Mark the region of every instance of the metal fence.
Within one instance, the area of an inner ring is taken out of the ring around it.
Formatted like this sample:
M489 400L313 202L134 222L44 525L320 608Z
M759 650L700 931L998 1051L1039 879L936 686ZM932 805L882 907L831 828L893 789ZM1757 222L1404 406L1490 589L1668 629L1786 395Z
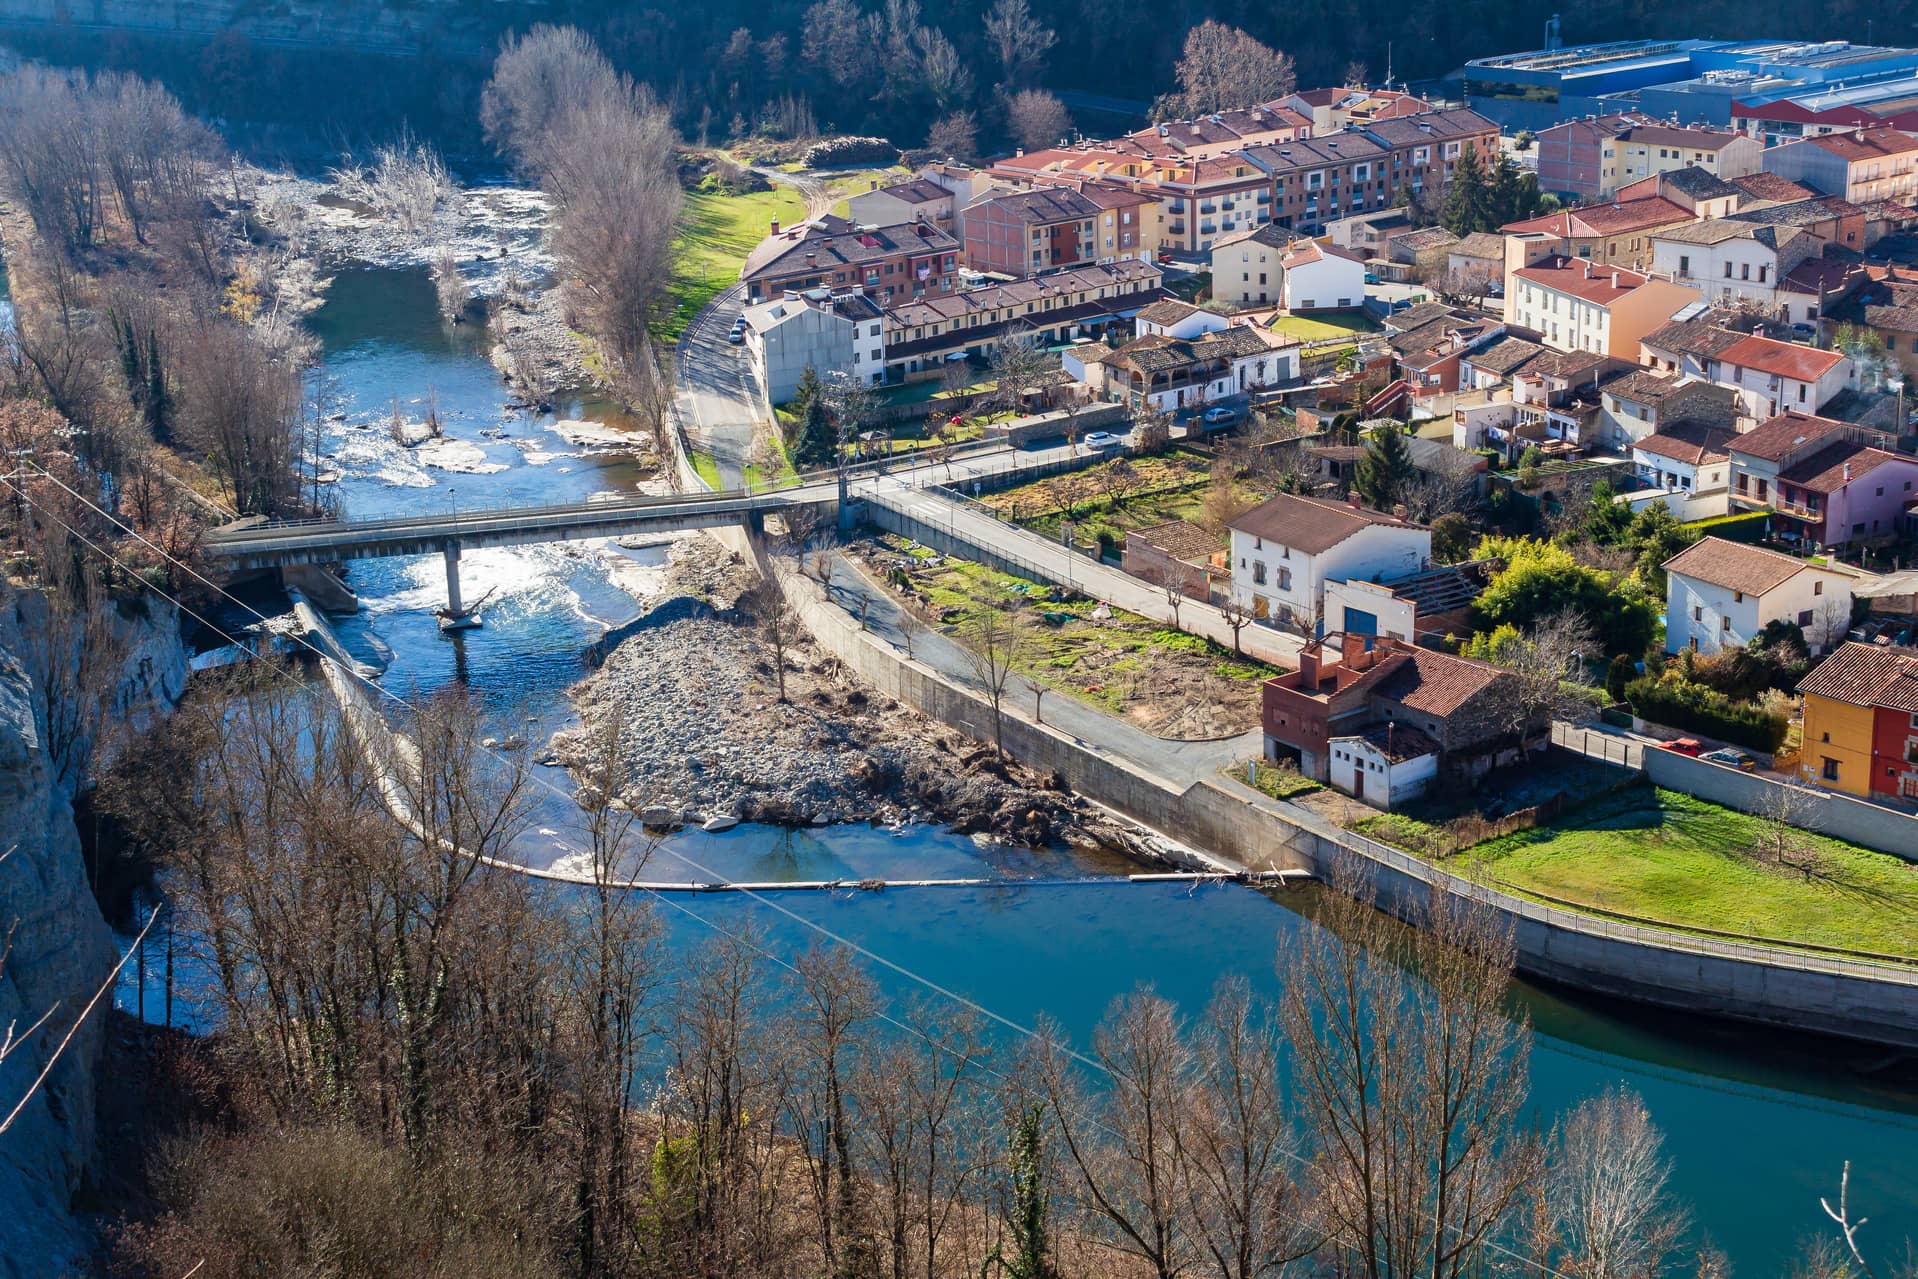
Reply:
M1553 722L1551 739L1554 744L1586 756L1635 770L1643 768L1644 744L1629 739L1572 725Z

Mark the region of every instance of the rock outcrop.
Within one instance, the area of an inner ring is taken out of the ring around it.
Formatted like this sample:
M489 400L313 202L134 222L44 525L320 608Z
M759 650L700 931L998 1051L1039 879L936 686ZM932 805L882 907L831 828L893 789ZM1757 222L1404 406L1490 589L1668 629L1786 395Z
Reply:
M12 926L11 947L0 975L0 1025L22 1032L52 1008L45 1030L28 1038L0 1064L0 1116L25 1096L56 1046L112 967L117 951L89 888L68 787L58 783L46 752L44 731L32 677L18 656L21 631L44 623L44 602L28 593L0 603L0 852L0 931ZM87 1171L95 1140L95 1071L106 1019L96 1010L0 1142L0 1278L13 1279L79 1273L92 1242L88 1228L70 1216L71 1197ZM186 667L177 618L170 608L155 608L115 619L129 654L112 704L115 718L134 721L177 698L185 685Z

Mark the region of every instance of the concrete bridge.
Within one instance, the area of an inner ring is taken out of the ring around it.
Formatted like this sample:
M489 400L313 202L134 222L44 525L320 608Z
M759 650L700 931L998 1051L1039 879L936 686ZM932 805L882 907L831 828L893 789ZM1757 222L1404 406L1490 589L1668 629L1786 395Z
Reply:
M830 479L757 493L734 490L708 494L624 497L580 504L471 510L362 520L243 521L210 531L203 540L203 551L213 563L232 572L306 570L305 576L328 565L359 559L439 553L445 558L450 602L440 615L446 628L476 625L475 611L462 605L457 568L462 548L521 545L758 524L767 513L810 507L829 507L840 501L840 483Z

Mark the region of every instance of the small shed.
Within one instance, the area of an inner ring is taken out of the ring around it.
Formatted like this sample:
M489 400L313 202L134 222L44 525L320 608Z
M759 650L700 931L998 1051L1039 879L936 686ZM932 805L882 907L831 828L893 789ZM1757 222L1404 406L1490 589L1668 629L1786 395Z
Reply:
M1423 795L1437 772L1439 743L1418 729L1386 721L1355 735L1330 738L1328 782L1335 788L1379 809L1390 811Z

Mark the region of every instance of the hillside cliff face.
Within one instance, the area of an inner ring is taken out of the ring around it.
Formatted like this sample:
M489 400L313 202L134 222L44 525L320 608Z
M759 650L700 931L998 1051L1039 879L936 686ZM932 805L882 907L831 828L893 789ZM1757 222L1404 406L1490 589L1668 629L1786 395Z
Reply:
M53 777L32 678L19 657L19 634L45 617L39 597L21 594L0 605L0 851L12 850L0 865L0 931L12 926L11 949L0 977L0 1026L24 1030L51 1008L57 1008L46 1029L0 1063L0 1115L14 1108L115 960L114 944L89 889L69 791ZM69 1219L69 1202L91 1159L95 1137L95 1070L105 1018L97 1010L0 1143L0 1278L24 1279L83 1272L78 1260L91 1244L86 1231ZM186 666L177 617L170 608L157 608L115 622L131 646L114 703L133 719L172 704L185 686Z

